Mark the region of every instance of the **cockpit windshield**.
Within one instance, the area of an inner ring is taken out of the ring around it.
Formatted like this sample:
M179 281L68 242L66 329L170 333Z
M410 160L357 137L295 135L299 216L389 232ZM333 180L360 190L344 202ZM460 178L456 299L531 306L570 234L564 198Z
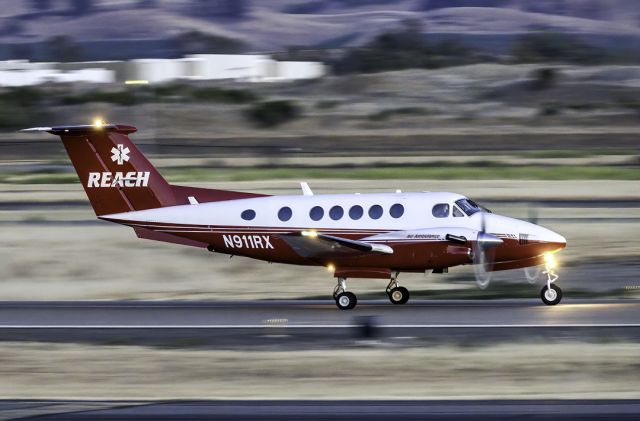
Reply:
M480 211L491 212L490 210L479 205L473 201L465 198L466 199L461 199L455 202L466 214L468 217Z

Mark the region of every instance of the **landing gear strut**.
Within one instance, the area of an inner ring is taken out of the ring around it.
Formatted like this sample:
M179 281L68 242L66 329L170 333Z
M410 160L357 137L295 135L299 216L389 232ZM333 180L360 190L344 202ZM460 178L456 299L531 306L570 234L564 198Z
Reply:
M338 283L334 289L333 296L336 302L337 307L341 310L348 310L352 309L356 306L357 302L357 298L355 294L346 290L346 278L338 278Z
M397 272L392 276L391 280L386 289L386 292L392 304L403 304L407 303L410 297L410 294L407 288L398 285L397 278L398 274Z
M561 301L562 297L562 292L561 288L553 284L558 278L558 275L554 272L552 267L547 267L543 274L547 274L547 281L546 285L542 288L541 293L541 298L544 304L549 305L556 305Z

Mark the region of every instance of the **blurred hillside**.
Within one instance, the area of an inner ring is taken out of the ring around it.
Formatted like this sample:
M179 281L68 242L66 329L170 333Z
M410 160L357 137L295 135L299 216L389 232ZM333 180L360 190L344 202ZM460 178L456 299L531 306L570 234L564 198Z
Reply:
M0 0L0 59L23 58L54 61L53 53L70 56L75 60L118 59L139 57L176 57L182 54L205 52L282 51L292 47L303 47L309 49L337 49L365 45L379 34L397 27L402 22L410 20L420 23L423 32L435 39L453 39L493 54L501 54L510 49L517 35L533 31L572 33L599 47L640 51L640 12L635 1L559 0L548 1L500 0L215 0L32 0L28 1Z

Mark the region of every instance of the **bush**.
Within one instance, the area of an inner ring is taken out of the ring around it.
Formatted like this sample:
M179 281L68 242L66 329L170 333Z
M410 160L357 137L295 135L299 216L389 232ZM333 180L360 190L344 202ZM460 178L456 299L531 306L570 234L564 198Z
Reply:
M247 112L248 119L260 127L274 127L295 119L301 114L298 106L294 102L286 100L275 100L258 103L251 107Z
M119 105L127 106L134 105L140 102L140 101L133 92L124 90L123 91L107 92L94 91L79 95L71 96L66 96L62 98L62 105L75 105L93 102L102 102L113 103Z
M595 64L605 62L612 57L600 48L588 44L584 42L576 36L569 34L544 32L526 34L522 36L516 41L512 51L512 55L517 62L526 63L553 62L563 62L581 64Z
M450 39L434 43L428 42L419 21L408 20L404 22L402 27L398 30L382 33L362 47L349 50L339 59L333 63L333 69L336 74L359 73L367 73L414 68L435 68L456 65L468 64L474 62L474 50L458 40Z
M40 123L35 121L35 117L42 118L43 112L41 105L44 97L40 91L34 88L26 87L20 87L18 88L12 88L0 93L0 128L15 129L25 128L35 123Z
M191 94L194 100L199 101L223 102L232 103L247 103L257 101L257 96L252 92L247 90L233 89L227 89L212 87L202 88L194 90Z
M556 69L552 68L545 67L545 68L536 69L533 74L533 82L531 86L532 90L542 90L547 89L553 86L556 82L558 73L557 73Z

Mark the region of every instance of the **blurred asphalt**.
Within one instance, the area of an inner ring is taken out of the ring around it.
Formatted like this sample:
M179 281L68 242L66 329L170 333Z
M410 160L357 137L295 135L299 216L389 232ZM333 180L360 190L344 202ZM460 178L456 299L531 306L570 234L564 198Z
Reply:
M587 340L603 339L640 340L640 300L566 300L556 306L545 306L537 299L513 299L508 300L414 300L403 306L395 306L385 300L364 300L352 311L339 311L331 300L296 300L217 302L192 301L12 302L0 302L0 341L31 341L109 343L116 341L123 344L178 346L187 343L197 346L228 348L267 345L307 348L348 344L361 339L401 340L404 345L421 345L426 342L443 341L468 343L520 339L535 337Z
M559 420L637 420L640 413L640 400L485 400L461 401L457 400L435 401L283 401L114 401L67 401L7 400L0 402L0 418L57 419L178 419L255 420L385 420L389 419L416 420Z

